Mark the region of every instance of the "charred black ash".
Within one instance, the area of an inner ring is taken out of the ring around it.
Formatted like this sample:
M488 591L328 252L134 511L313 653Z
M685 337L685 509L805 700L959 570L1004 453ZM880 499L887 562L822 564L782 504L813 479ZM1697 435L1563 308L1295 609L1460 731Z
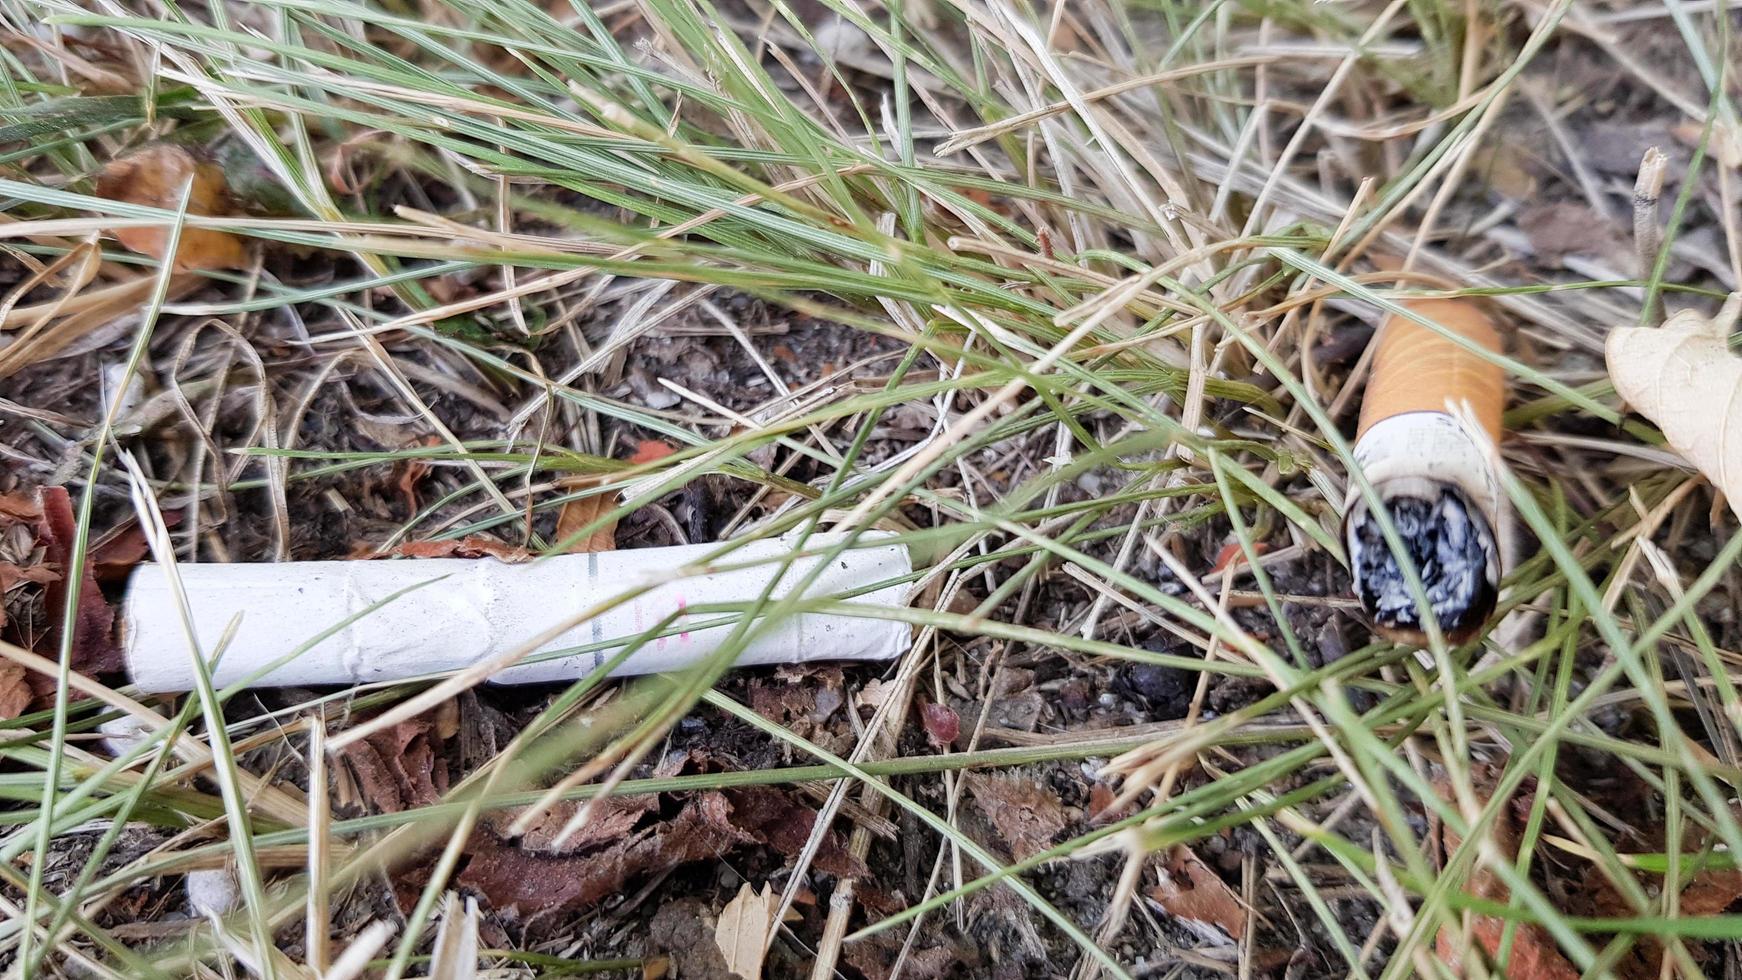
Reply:
M1392 496L1384 502L1412 564L1420 574L1429 603L1442 631L1452 636L1478 626L1492 611L1497 600L1497 584L1490 579L1490 560L1494 547L1492 534L1480 512L1473 512L1458 489L1445 486L1433 500L1412 494ZM1356 595L1381 629L1422 630L1418 606L1376 521L1363 510L1353 526Z

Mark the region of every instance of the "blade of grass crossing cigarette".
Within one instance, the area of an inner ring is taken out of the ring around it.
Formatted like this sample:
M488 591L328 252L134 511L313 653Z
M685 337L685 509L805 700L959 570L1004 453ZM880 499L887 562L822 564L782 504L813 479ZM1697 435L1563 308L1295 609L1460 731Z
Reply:
M123 452L119 456L130 478L130 489L151 551L170 579L171 587L187 635L189 659L192 663L198 703L205 722L213 756L213 778L217 782L225 808L228 835L235 858L235 872L242 892L259 972L268 980L277 977L276 948L267 918L269 908L263 875L254 852L250 801L244 796L223 713L222 701L212 683L208 660L200 648L200 638L194 635L188 597L180 586L174 549L168 530L146 478L131 454ZM239 624L238 617L213 644L212 662L220 658Z
M91 460L80 502L70 564L64 571L66 609L62 610L59 665L55 685L55 716L51 733L50 757L44 773L41 809L44 817L38 831L24 901L24 922L35 924L50 842L50 815L55 811L67 725L67 710L74 641L78 634L78 615L90 541L90 527L99 476L122 399L114 398L108 403L91 449ZM174 267L173 258L160 262L153 290L142 315L115 391L124 391L136 376L169 289ZM176 220L166 232L164 257L178 255L181 233L193 187L191 178L182 188ZM19 963L37 963L41 952L33 949L33 930L29 927L20 932Z
M450 791L446 802L419 809L427 815L452 814L456 826L470 824L483 807L500 808L521 804L539 805L550 796L549 790L528 794L500 793L490 796L501 776L515 766L526 780L563 765L609 735L613 729L606 719L594 716L577 738L563 733L544 738L590 693L609 676L612 670L642 649L677 613L672 614L631 640L587 676L570 685L526 725L504 749ZM453 831L444 852L445 869L431 876L419 900L418 911L407 923L407 937L419 936L433 902L446 887L453 862L446 857L458 841L464 841L467 835ZM355 857L352 863L334 877L347 881L366 870L385 865L394 853L409 853L409 847L399 847L391 837ZM629 717L640 717L646 697L633 692L616 703L629 712ZM393 821L383 826L404 827L416 821ZM602 788L586 786L589 798ZM401 962L398 953L391 962ZM355 822L345 824L347 831Z
M807 590L838 555L856 541L860 530L855 529L823 553L822 557L791 586L788 593L769 605L808 537L818 527L814 521L804 526L793 543L794 551L772 562L780 569L761 590L717 650L704 661L677 676L677 684L658 710L621 741L620 760L608 782L619 782L669 728L710 690L754 638L795 614ZM591 817L593 805L589 801L558 832L557 842L565 841ZM736 543L723 550L737 547Z
M1571 404L1607 421L1618 422L1620 417L1611 409L1557 380L1513 358L1488 350L1477 342L1445 328L1407 306L1377 292L1353 278L1291 248L1271 247L1265 251L1289 266L1339 289L1351 296L1432 331L1462 348L1504 368L1509 373L1561 397Z
M562 620L515 648L452 675L426 690L362 724L350 728L330 740L331 751L338 752L355 743L409 719L479 684L498 671L519 662L575 627L602 613L634 599L655 587L657 583L651 583L628 590Z
M345 631L362 619L401 598L418 590L441 581L448 577L444 575L410 585L374 602L315 634L285 655L251 672L245 676L217 691L219 703L225 703L237 694L248 689L275 670L293 662L312 648ZM208 671L218 663L215 657L209 664Z
M1321 436L1340 460L1367 506L1370 517L1378 527L1410 594L1417 606L1419 621L1425 625L1429 649L1438 657L1443 655L1446 642L1433 611L1419 573L1381 498L1353 457L1351 448L1323 407L1265 344L1261 343L1217 306L1192 293L1171 277L1163 276L1158 279L1164 286L1173 289L1214 320L1284 387L1319 430ZM1311 262L1298 254L1296 259Z

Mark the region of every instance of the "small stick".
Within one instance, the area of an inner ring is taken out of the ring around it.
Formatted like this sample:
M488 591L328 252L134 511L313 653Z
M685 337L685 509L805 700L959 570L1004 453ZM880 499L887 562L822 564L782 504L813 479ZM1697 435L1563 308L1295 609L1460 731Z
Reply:
M326 771L326 732L324 719L317 714L312 720L308 750L308 884L305 949L305 964L318 976L325 975L330 957L330 913L329 892L330 848L328 838L331 814Z
M1659 220L1658 207L1667 168L1667 157L1655 145L1646 149L1642 157L1632 199L1634 240L1641 278L1648 277L1655 265L1662 242L1662 232ZM1646 310L1646 322L1650 322L1652 311Z

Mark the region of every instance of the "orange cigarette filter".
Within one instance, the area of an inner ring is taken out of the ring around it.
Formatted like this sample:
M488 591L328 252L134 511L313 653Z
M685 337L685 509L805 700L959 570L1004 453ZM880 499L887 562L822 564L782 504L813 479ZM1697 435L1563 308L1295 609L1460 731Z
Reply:
M1390 316L1381 324L1353 456L1382 502L1424 593L1417 593L1353 482L1344 525L1355 592L1379 633L1402 644L1423 645L1428 641L1422 601L1444 634L1456 643L1474 637L1495 607L1502 570L1503 503L1490 446L1500 442L1505 394L1505 373L1479 351L1501 351L1499 331L1476 303L1466 299L1431 299L1406 302L1409 310L1474 343L1475 351L1402 315ZM1488 438L1483 441L1452 413L1466 410Z
M1383 322L1375 339L1378 345L1362 407L1358 435L1365 435L1378 421L1408 412L1426 411L1445 412L1448 404L1467 403L1493 443L1500 442L1505 394L1504 371L1497 365L1423 325L1394 314ZM1500 336L1492 321L1469 299L1430 299L1406 302L1403 306L1496 354L1501 351Z

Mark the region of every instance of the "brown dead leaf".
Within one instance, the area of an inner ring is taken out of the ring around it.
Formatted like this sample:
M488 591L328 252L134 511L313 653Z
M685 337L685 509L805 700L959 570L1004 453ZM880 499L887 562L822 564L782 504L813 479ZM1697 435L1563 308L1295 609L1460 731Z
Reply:
M1223 545L1219 550L1210 569L1210 574L1214 575L1222 572L1232 563L1244 563L1245 555L1240 542L1232 541ZM1256 542L1253 549L1260 556L1269 550L1269 546L1262 542Z
M446 761L440 757L441 741L434 731L433 713L427 713L390 727L346 748L343 755L358 782L364 796L379 812L397 812L438 802L448 785Z
M1734 395L1742 386L1742 361L1729 351L1728 337L1742 315L1742 294L1732 293L1716 316L1708 318L1689 309L1678 312L1657 329L1619 328L1611 331L1606 342L1607 368L1616 390L1630 406L1658 426L1671 447L1708 478L1725 495L1738 515L1742 515L1742 403Z
M114 635L115 611L104 596L88 563L79 590L70 662L72 669L88 676L123 670L121 651ZM63 486L38 489L37 500L40 516L37 528L38 543L44 548L44 563L53 569L62 570L70 567L77 526L69 497ZM52 653L59 650L61 628L71 590L62 576L45 584L50 622L44 636L44 648Z
M60 580L60 573L49 567L41 564L23 567L11 562L0 562L0 600L15 587L25 584L46 585ZM0 628L4 627L9 619L4 602L0 601Z
M225 216L235 212L224 171L218 164L198 157L186 147L159 142L107 163L96 182L97 197L172 211L180 209L184 187L189 187L186 210L190 215ZM241 238L220 230L183 227L174 264L176 271L242 268L249 264L247 250ZM163 260L171 230L164 227L128 227L115 229L114 236L126 248Z
M29 708L34 696L26 668L13 661L0 661L0 721L8 721L20 716Z
M1086 810L1091 825L1102 825L1123 819L1136 811L1137 802L1131 799L1120 805L1117 791L1108 783L1097 781L1089 787L1089 801Z
M675 453L676 449L668 443L660 440L647 439L639 441L636 449L626 460L632 464L641 465L658 461Z
M1149 897L1207 942L1223 945L1241 940L1246 931L1250 914L1230 887L1188 847L1179 844L1169 853L1160 884L1149 891Z
M88 560L97 579L104 584L118 584L124 581L135 566L149 557L149 547L142 528L135 519L130 519L106 532L92 542ZM173 529L180 525L184 516L182 511L170 511L162 515L166 528Z
M965 778L975 802L1010 848L1017 860L1025 859L1049 847L1068 822L1062 803L1054 793L1030 780L1012 776L990 776L970 772Z
M1535 925L1525 925L1518 928L1504 975L1519 980L1577 980L1581 975L1563 956L1550 938ZM1487 916L1471 916L1470 939L1492 959L1497 955L1505 933L1505 922L1499 918ZM1436 943L1436 953L1451 969L1455 975L1465 975L1462 960L1463 949L1456 936L1448 930L1443 930Z
M485 535L470 535L459 539L429 540L403 543L386 552L377 551L370 547L360 547L354 550L350 557L357 560L367 560L397 558L452 558L475 559L487 557L511 564L530 561L537 556L523 548L512 546Z
M1624 268L1633 261L1631 248L1626 236L1616 223L1581 203L1566 201L1538 205L1527 209L1518 216L1519 227L1524 231L1539 259L1557 263L1569 256L1585 255L1600 258Z
M556 845L559 834L581 807L581 801L564 800L545 808L534 822L526 828L517 840L519 846L529 851L557 855L568 855L611 844L629 837L643 819L658 812L658 799L653 794L610 798L597 802L587 822L570 835L559 849ZM491 813L488 821L504 839L523 811L514 809Z
M727 791L731 807L731 821L736 828L757 842L770 847L788 859L796 858L802 851L809 838L818 813L781 790L771 787L747 787ZM862 861L852 856L840 834L832 828L824 837L812 863L816 869L837 878L865 876L869 871Z
M15 493L0 494L0 519L7 523L24 522L34 522L40 518L41 512L40 504L33 495L19 492Z
M1516 930L1505 975L1523 980L1575 980L1581 975L1564 956L1544 928L1533 924L1521 924ZM1436 954L1457 975L1464 975L1463 958L1473 946L1482 950L1491 962L1498 954L1506 926L1504 919L1473 914L1466 916L1469 927L1468 943L1457 927L1443 927L1436 939ZM1516 857L1520 834L1518 809L1515 805L1490 824L1494 843L1506 860ZM1500 902L1508 901L1509 889L1490 871L1478 862L1471 872L1464 889L1474 896ZM1480 802L1487 803L1500 769L1496 764L1475 769L1473 776ZM1448 855L1461 844L1461 837L1442 823L1441 836L1443 849ZM1450 798L1450 786L1438 786L1441 795Z
M22 567L12 562L0 562L0 594L8 591L18 585L26 583L45 584L59 581L61 576L58 571L40 564L26 567Z
M780 898L767 884L759 894L745 881L737 894L720 913L715 929L714 938L725 962L726 969L744 980L760 980L769 937Z
M848 944L843 950L843 960L869 980L888 980L892 977L894 964L902 955L903 945L900 936L885 932ZM902 961L903 965L901 976L905 980L937 980L958 975L957 967L965 963L962 953L946 944L912 949Z
M583 554L616 550L615 538L616 520L611 518L582 536L583 531L615 509L617 505L617 493L606 492L570 500L564 503L559 513L556 534L557 540L567 553ZM563 486L571 492L584 490L598 485L598 479L593 477L564 481Z
M1678 907L1682 915L1693 917L1713 916L1723 914L1742 897L1742 870L1706 870L1694 877L1680 894Z
M487 898L495 911L532 925L535 921L591 906L608 897L620 893L627 883L644 875L664 872L697 860L715 860L731 846L749 842L748 837L731 823L728 798L717 792L703 792L688 799L674 818L642 829L610 845L582 855L556 856L536 853L501 838L489 830L479 829L468 843L469 860L458 881Z

